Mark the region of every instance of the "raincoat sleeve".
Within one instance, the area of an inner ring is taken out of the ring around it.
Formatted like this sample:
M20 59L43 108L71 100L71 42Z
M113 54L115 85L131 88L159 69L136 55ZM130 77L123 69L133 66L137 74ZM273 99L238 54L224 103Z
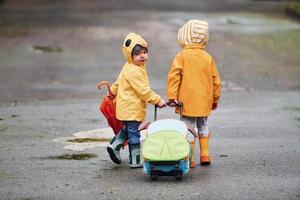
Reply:
M216 66L215 63L214 58L212 61L213 77L213 103L216 103L217 104L219 100L221 92L221 80Z
M129 78L130 84L132 87L136 92L140 98L144 101L155 105L159 103L161 101L161 97L153 91L152 90L149 84L148 78L146 73L144 73L140 70L136 70L135 73L129 73Z
M178 94L180 83L181 83L182 75L183 68L182 61L180 54L178 54L174 59L170 70L168 74L167 89L167 95L169 99L176 99L178 98Z
M115 82L116 83L113 83L110 89L112 94L115 95L117 94L118 86L118 81L119 83L120 74L118 78Z

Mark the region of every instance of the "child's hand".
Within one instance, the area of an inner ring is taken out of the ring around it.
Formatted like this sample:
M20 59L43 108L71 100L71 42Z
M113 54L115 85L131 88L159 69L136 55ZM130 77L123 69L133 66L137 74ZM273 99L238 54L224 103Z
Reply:
M138 130L141 131L147 129L151 123L149 122L143 122L139 125Z
M213 103L212 108L212 110L216 110L218 106L218 104L217 103Z
M178 101L174 99L169 99L167 103L168 106L172 107L176 107L178 105Z
M156 105L160 108L162 108L166 106L166 103L162 98L159 103Z
M115 97L116 96L111 93L107 93L107 96L109 100L113 100Z

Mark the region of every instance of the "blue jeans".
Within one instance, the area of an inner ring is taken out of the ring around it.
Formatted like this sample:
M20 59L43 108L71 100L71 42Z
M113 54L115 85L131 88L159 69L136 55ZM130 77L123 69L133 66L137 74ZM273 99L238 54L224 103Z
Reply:
M122 131L124 131L128 136L129 144L140 144L140 130L139 132L138 128L141 123L140 121L122 121L125 127L124 127Z

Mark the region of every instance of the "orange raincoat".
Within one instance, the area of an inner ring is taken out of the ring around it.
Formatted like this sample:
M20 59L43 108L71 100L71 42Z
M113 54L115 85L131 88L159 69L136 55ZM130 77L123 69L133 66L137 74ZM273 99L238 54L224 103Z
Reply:
M182 51L177 54L172 63L171 69L168 74L167 91L167 95L169 99L174 99L183 102L183 115L188 116L201 117L208 116L211 112L213 103L218 103L221 91L221 82L218 71L216 67L214 59L205 50L208 40L208 26L207 22L196 20L189 20L178 32L178 41L182 48Z

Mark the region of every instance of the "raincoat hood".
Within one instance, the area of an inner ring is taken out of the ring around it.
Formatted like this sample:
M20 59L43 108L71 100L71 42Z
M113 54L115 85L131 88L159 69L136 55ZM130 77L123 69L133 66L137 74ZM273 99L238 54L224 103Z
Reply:
M137 45L141 45L143 47L148 48L148 45L146 41L139 35L131 32L125 38L123 45L123 51L124 55L128 62L129 63L133 63L131 55L133 48Z
M193 20L190 20L178 30L178 32L177 39L181 47L183 47L183 48L188 45L197 45L203 48L207 45L209 36L208 23L205 21L200 20L196 20L192 19Z

